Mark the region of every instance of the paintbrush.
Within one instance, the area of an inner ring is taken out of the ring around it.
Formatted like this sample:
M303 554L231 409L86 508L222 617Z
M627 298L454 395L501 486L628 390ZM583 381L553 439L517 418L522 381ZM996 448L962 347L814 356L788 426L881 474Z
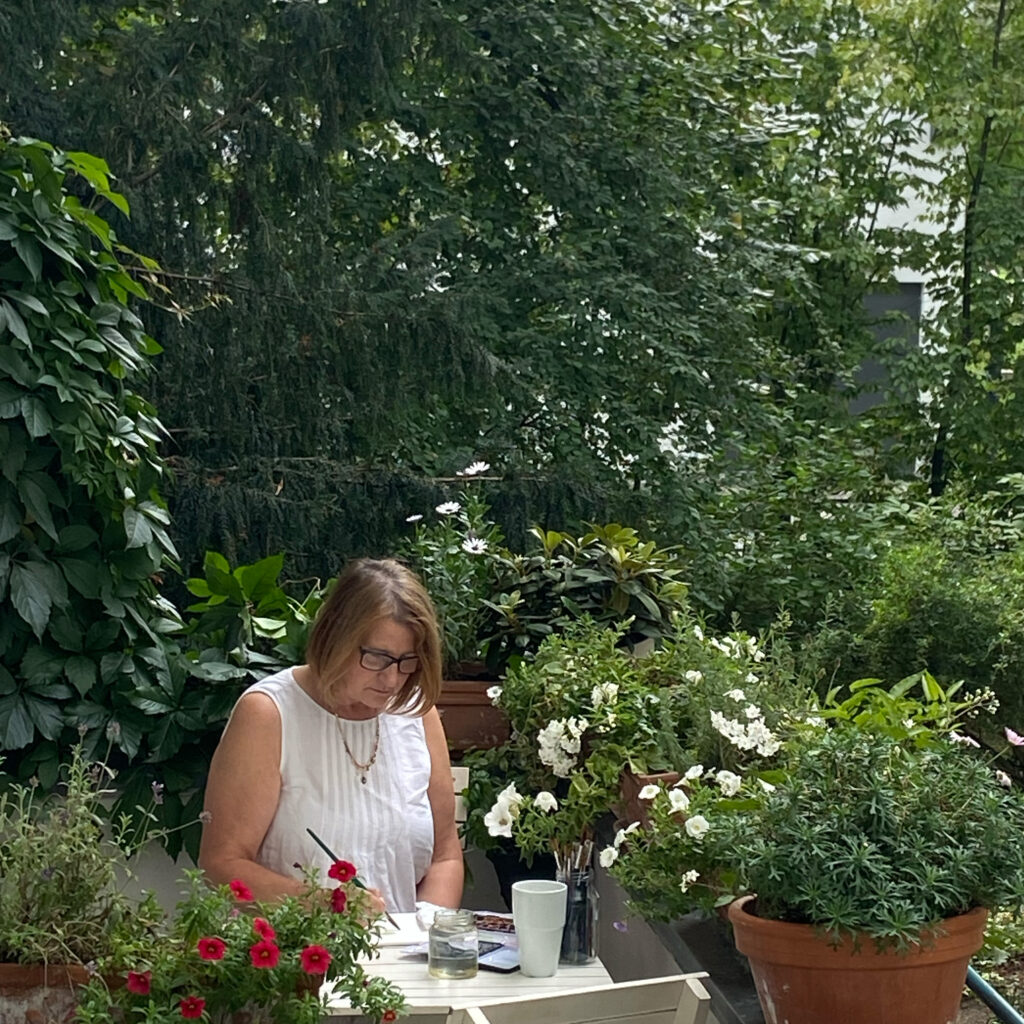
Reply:
M312 829L308 828L305 830L318 845L331 859L332 863L337 862L340 858L335 854L329 848ZM396 930L400 930L399 925L385 908L384 913L388 921ZM367 890L368 888L357 875L354 875L351 880L360 889Z

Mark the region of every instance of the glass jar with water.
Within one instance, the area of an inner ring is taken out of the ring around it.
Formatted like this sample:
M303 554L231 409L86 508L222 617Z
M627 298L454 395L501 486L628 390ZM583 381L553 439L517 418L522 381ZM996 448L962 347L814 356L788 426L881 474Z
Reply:
M473 912L468 910L453 910L443 909L436 912L428 937L428 971L431 976L446 979L460 979L476 976L478 969L478 933Z

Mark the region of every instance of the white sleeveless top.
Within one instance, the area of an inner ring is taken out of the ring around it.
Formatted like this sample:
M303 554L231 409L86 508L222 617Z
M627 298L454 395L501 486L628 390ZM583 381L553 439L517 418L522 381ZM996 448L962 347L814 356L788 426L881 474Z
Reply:
M298 684L289 668L250 686L245 693L259 692L271 697L280 712L282 731L280 771L281 789L277 810L257 855L257 862L280 874L302 877L296 864L318 867L323 882L331 861L305 830L312 829L339 858L353 862L363 883L380 890L389 911L415 912L416 887L431 863L434 839L433 820L427 794L431 765L422 718L381 713L379 746L375 763L364 774L357 770L345 752L342 730L353 756L365 765L372 755L377 720L341 720L320 706Z

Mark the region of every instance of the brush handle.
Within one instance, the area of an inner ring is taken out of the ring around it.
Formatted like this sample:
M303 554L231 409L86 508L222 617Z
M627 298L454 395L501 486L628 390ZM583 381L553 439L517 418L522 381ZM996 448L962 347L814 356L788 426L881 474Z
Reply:
M310 836L327 855L331 859L332 863L338 861L340 858L330 850L330 849L313 830L307 827L306 831ZM358 875L354 875L351 880L357 887L364 890L368 890L368 888ZM384 914L388 921L396 930L400 930L399 926L392 916L385 909Z

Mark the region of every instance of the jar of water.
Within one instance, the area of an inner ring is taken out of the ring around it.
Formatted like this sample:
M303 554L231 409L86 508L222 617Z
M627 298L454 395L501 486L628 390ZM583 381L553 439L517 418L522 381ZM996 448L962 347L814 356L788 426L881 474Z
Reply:
M441 909L437 911L429 931L428 969L431 976L447 979L460 979L476 976L478 968L478 934L473 911Z

